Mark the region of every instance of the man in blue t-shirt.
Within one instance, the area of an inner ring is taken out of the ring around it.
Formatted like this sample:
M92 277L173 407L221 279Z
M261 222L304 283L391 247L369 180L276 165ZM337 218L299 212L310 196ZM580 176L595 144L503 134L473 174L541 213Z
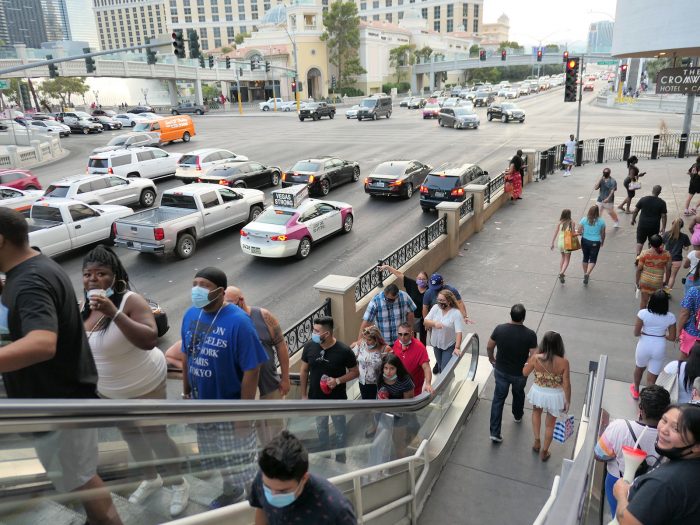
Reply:
M225 273L218 268L208 267L196 272L191 293L193 306L185 313L181 327L182 351L184 355L183 386L183 397L197 399L255 399L260 368L269 357L262 346L249 316L238 307L224 302L224 292L228 284ZM220 470L223 480L223 494L211 501L210 508L217 508L234 503L244 497L244 490L252 481L255 475L256 439L254 428L249 422L197 424L197 438L202 467L206 470Z
M446 289L452 292L457 300L458 307L464 318L465 322L468 322L468 315L464 303L458 290L450 285L444 283L444 279L440 274L434 273L429 280L429 288L425 293L423 297L423 318L427 317L430 310L437 302L437 296L441 290Z

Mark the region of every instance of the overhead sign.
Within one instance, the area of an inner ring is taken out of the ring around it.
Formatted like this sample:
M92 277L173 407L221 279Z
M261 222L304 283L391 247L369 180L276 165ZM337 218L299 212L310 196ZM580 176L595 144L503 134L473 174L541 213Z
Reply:
M308 197L308 186L299 184L300 185L295 185L272 192L273 204L275 206L291 208L297 208L304 199Z
M7 80L0 80L0 90L9 88L9 81Z
M657 75L656 94L700 94L700 67L682 67L680 68L670 68L661 70Z
M600 61L597 61L596 65L615 65L619 62L616 60L604 60Z

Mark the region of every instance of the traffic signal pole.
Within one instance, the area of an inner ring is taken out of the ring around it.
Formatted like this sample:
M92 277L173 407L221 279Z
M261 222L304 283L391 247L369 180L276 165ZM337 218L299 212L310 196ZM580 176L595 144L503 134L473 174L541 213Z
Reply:
M583 76L583 71L585 63L585 54L582 54L580 59L578 71L580 76L579 80L578 99L577 122L576 131L576 141L579 141L580 124L581 116L582 98Z
M237 90L237 98L239 114L243 115L243 110L241 96L241 87L239 73L239 68L236 63L234 65L236 74Z

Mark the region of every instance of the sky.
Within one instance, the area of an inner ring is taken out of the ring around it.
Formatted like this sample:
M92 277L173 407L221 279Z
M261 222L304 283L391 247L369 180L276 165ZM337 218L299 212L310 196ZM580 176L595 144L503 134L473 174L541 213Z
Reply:
M614 19L617 0L587 0L581 1L543 0L484 0L483 23L494 23L501 14L505 13L510 18L510 40L527 46L550 43L562 43L576 41L587 41L588 29L591 22Z

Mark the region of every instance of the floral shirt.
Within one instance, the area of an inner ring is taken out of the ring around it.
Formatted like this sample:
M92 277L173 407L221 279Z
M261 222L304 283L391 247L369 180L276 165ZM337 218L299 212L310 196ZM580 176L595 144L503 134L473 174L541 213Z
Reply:
M357 351L357 359L359 366L359 382L364 385L373 384L377 384L381 371L381 365L383 356L385 355L383 351L370 351L367 347L367 343L363 340L358 344Z

